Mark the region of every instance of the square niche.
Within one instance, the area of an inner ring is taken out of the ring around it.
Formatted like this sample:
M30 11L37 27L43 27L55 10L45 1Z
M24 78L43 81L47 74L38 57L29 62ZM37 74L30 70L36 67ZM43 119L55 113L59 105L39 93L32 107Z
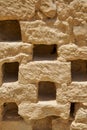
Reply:
M22 37L21 39L21 31L19 21L15 20L3 20L5 21L0 21L0 42L4 42L13 41L11 42L17 41L21 41Z
M12 62L10 63L4 63L2 67L3 75L3 82L14 82L18 80L19 64L18 62Z
M10 103L4 103L3 106L2 119L3 120L11 120L9 121L14 120L19 120L23 118L18 114L18 108L17 104L13 102L8 102Z
M71 62L71 71L72 81L82 82L83 81L87 81L87 61L85 60L75 60Z
M39 101L43 101L56 100L56 88L55 83L47 81L41 81L40 83L39 81L38 88L38 99Z
M33 59L37 61L44 60L57 60L57 45L46 45L40 44L42 45L34 45L33 52Z

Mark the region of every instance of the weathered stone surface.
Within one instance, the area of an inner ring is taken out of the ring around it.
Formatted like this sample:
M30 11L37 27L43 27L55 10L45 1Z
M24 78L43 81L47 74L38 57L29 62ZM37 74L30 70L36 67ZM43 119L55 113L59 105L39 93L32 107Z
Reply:
M84 24L80 26L74 26L73 31L75 39L76 44L80 46L87 46L87 24Z
M87 128L87 109L84 109L82 108L78 110L76 114L75 120L76 121L72 122L71 126L71 130L76 130L77 128L77 130L81 129L82 130L86 130Z
M0 0L0 64L0 130L87 130L87 0L12 0Z
M41 7L39 7L43 14L50 18L56 17L55 16L57 11L56 7L56 3L55 2L51 0L48 0L44 1L46 0L42 0L40 1L39 2L39 6Z
M8 42L1 42L0 45L0 74L1 76L0 81L0 85L1 85L3 81L2 82L3 72L3 64L6 63L16 62L21 63L26 63L28 61L32 60L32 45L30 44L26 44L28 43L23 44L22 42L10 42L12 43Z
M86 130L87 129L87 125L82 123L75 123L73 122L70 129L73 130Z
M76 44L72 43L70 44L61 46L58 51L59 57L60 59L61 57L64 61L64 59L69 61L72 60L76 60L80 59L87 60L86 56L87 58L87 47L86 46L78 47Z
M40 20L36 20L38 21L31 22L27 22L23 21L25 22L20 22L20 24L22 32L22 39L24 42L28 42L34 44L64 44L69 42L69 38L68 34L63 33L61 30L61 33L59 29L50 27L46 25L46 23Z
M60 86L57 90L57 96L58 94L57 98L57 101L64 102L85 102L86 104L87 100L87 82L72 82L71 85L67 86L66 84L62 84L61 87Z
M69 116L69 104L62 104L64 105L60 104L57 104L56 101L44 101L40 102L36 103L38 104L33 103L29 104L30 103L23 103L19 105L19 113L24 119L28 121L29 120L41 119L49 116L56 116L60 117L59 116L64 119L67 119Z
M33 16L34 16L35 12L35 3L39 0L27 0L29 1L25 0L12 0L14 1L10 0L4 0L6 1L0 0L0 20L6 20L10 19L13 20L17 19L20 20L21 19L22 20L27 19L25 20L29 19L28 20Z
M22 64L19 69L19 82L25 84L30 83L28 82L34 83L32 82L48 81L53 81L53 82L61 84L62 83L69 83L71 79L70 76L70 63L68 63L64 62L64 63L57 61L43 61L45 62L39 61L34 61L36 62L31 62L27 64ZM63 76L62 74L63 72Z
M0 104L2 104L6 102L16 102L18 104L22 102L23 101L33 102L37 102L37 91L36 93L37 90L35 84L28 84L26 85L20 84L17 82L12 83L14 82L10 83L3 83L1 87L0 88L0 97L1 101L0 99Z
M79 109L76 115L75 120L76 123L82 123L87 124L87 109L80 108L82 109Z
M3 64L5 62L11 62L13 60L14 62L14 59L17 61L21 62L26 61L27 63L28 60L32 60L32 45L30 44L25 43L25 44L21 42L10 42L12 43L8 42L0 42L0 64Z

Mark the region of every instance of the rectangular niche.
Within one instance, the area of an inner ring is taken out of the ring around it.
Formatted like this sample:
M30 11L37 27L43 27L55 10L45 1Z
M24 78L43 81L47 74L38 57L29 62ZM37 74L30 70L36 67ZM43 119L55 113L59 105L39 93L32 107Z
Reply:
M19 63L17 62L12 62L10 63L4 63L2 67L3 71L3 82L14 82L18 80L18 75L19 67Z
M9 121L14 120L19 120L23 118L18 114L18 108L17 104L13 102L8 102L10 103L4 103L3 106L2 116L2 120L11 120Z
M34 45L33 52L33 59L38 61L43 60L56 60L57 58L57 45Z
M56 88L55 83L47 81L41 81L40 83L39 81L38 88L38 99L39 101L43 101L56 100Z
M79 81L79 82L83 81L87 81L87 61L85 60L74 60L76 61L72 61L71 64L71 71L72 81Z
M41 119L34 121L33 128L32 130L52 130L52 118L51 117L47 117L43 119Z
M75 117L75 103L71 103L70 110L70 117L73 118Z
M12 42L17 41L21 41L21 31L19 22L16 20L6 20L4 21L0 21L0 42L3 42L14 41Z
M75 102L77 103L73 102L72 102L70 106L70 116L72 119L75 118L76 113L80 107L81 108L83 105L81 103Z

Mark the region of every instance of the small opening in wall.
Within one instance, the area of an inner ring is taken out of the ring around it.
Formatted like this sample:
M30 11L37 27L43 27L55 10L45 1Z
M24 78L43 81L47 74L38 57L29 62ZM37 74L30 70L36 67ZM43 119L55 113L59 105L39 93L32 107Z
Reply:
M33 128L33 130L52 130L52 117L48 117L34 121Z
M0 42L2 42L5 41L3 42L10 41L21 41L21 31L19 22L16 20L6 20L4 21L0 21Z
M71 71L72 81L79 81L79 82L83 81L87 81L87 61L85 60L74 60L76 61L72 61L71 64Z
M54 100L56 100L56 87L54 83L53 82L45 81L41 81L40 83L39 81L38 90L38 99L41 101Z
M3 116L3 120L17 120L22 119L20 115L18 113L18 107L16 103L12 102L8 103L4 103L3 107L3 111L2 116Z
M65 3L69 4L74 0L64 0Z
M75 103L71 103L70 110L70 117L74 118L75 114Z
M33 56L34 60L56 60L57 58L57 45L34 45L33 54Z
M17 62L12 62L10 63L4 63L2 68L3 70L3 82L14 82L18 80L18 75L19 67L19 63Z

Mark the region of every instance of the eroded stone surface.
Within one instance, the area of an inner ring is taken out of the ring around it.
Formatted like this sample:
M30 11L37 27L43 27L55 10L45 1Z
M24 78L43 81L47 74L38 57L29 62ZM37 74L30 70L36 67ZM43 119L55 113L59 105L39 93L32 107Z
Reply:
M28 42L34 44L62 44L67 43L69 42L69 38L68 34L64 33L58 29L54 27L54 28L47 26L46 23L40 20L36 20L38 21L30 22L20 22L22 33L22 39L24 42Z
M36 61L35 62L31 62L25 65L25 63L23 66L23 63L20 67L19 78L19 82L25 84L29 83L27 82L31 82L31 83L35 81L35 82L46 81L53 81L53 82L61 84L62 83L69 83L71 79L70 76L70 63L66 63L66 62L64 63L56 61L52 62L54 61L43 61L45 62L39 61L40 62ZM62 74L63 72L63 76Z
M87 130L87 0L12 0L0 0L0 64L0 130L25 130L23 129L30 130Z
M26 120L27 118L27 122L29 120L42 119L46 117L55 116L59 116L64 119L67 119L69 115L69 104L62 104L64 105L58 104L54 101L41 101L43 102L39 102L36 104L32 103L29 105L28 103L20 104L19 107L19 114Z
M15 0L11 1L12 0L4 0L6 1L0 0L0 9L1 15L0 20L5 20L12 19L10 20L19 19L30 19L33 15L34 17L35 11L35 3L39 0L27 0L29 1L25 0L17 0L19 1Z

